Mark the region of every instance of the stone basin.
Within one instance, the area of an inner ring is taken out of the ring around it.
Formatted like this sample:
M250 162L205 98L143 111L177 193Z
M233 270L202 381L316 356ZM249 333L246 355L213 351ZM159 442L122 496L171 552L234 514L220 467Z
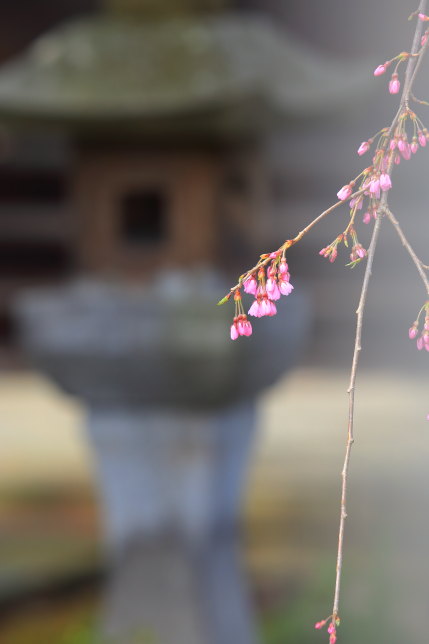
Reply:
M180 272L164 273L148 286L110 281L81 280L56 288L37 288L20 294L15 306L20 339L35 366L50 377L65 391L80 398L89 405L141 405L159 407L206 408L224 406L242 399L252 398L262 389L270 385L293 364L308 333L309 325L309 307L307 297L298 289L278 303L279 314L272 318L253 321L253 336L232 342L228 336L233 312L233 303L228 303L220 307L215 305L229 287L214 271L200 270L191 273Z

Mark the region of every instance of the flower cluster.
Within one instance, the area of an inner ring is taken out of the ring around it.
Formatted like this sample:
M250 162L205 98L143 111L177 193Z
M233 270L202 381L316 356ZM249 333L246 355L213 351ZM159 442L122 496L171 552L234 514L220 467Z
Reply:
M374 144L375 149L373 154L372 165L366 168L354 179L340 189L337 194L339 200L345 202L349 200L350 214L350 221L344 232L340 235L329 245L321 250L319 254L333 262L338 255L337 246L341 241L348 247L348 235L352 236L353 246L350 256L352 267L366 256L366 251L358 241L354 226L355 219L358 211L363 210L362 222L366 224L377 218L381 197L392 188L391 171L393 164L397 165L403 160L408 160L418 151L419 147L425 147L429 138L429 132L418 117L410 108L406 107L398 117L393 127L382 129L372 137L361 143L357 151L359 156L366 154ZM392 61L388 61L382 67L388 65ZM402 60L406 54L401 54Z
M329 644L336 644L337 638L336 628L340 625L340 621L338 617L334 618L333 616L328 616L330 617L315 623L315 629L320 630L329 622L329 625L327 629L328 634L330 635L329 640Z
M290 282L290 276L287 264L285 258L280 259L277 253L272 253L272 260L265 270L263 266L259 268L256 274L250 273L243 282L243 286L246 293L254 295L255 299L250 308L248 314L255 317L272 316L277 313L276 302L282 295L287 296L292 292L293 288Z
M408 334L410 339L416 339L417 349L420 350L424 349L429 352L429 300L421 308L416 320L410 328ZM420 318L423 311L425 311L425 319L422 331L419 336L419 330Z
M230 330L230 336L232 340L236 340L240 336L250 336L252 333L252 326L245 313L244 312L240 290L239 289L234 292L235 314L233 319L233 323Z
M236 340L240 336L250 336L252 332L252 327L247 315L255 317L272 316L277 313L276 301L282 296L288 296L294 288L290 282L290 274L285 255L285 250L282 246L278 251L262 255L256 267L252 269L240 277L238 285L224 298L218 304L222 304L227 301L234 295L235 313L231 327L230 334L232 340ZM241 288L248 294L255 296L246 316L242 303Z
M334 239L334 241L326 247L322 248L319 252L320 255L328 259L332 263L334 262L338 254L337 246L342 242L347 247L349 246L348 237L350 235L352 242L352 246L350 254L350 263L347 265L353 267L363 259L366 257L367 253L366 249L362 246L358 240L356 232L351 222L345 231Z

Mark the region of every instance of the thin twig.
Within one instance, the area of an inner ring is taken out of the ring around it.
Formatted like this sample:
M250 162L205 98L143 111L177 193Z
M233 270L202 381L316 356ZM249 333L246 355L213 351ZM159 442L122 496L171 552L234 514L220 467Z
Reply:
M348 391L349 397L348 425L346 450L342 473L342 482L340 516L340 520L338 540L338 547L336 571L336 578L333 608L333 619L336 620L338 616L341 578L343 555L343 548L345 521L347 514L347 488L349 464L352 446L354 442L354 398L355 386L359 356L361 349L361 343L363 316L367 297L370 276L371 276L374 255L382 220L379 215L375 223L368 252L367 260L359 302L356 313L357 317L354 350Z
M429 296L429 280L424 270L428 268L419 258L412 247L401 228L399 223L389 208L386 206L383 210L384 213L388 218L391 222L400 238L403 245L409 254L416 267L417 270L425 286L426 291Z
M320 214L314 219L293 238L285 241L276 252L281 252L289 248L298 242L318 223L340 205L344 204L344 200L340 200L332 205ZM264 254L254 267L253 267L240 276L239 281L230 290L226 297L222 299L220 303L222 303L228 299L236 290L240 288L242 284L249 276L253 274L259 269L267 265L271 260L270 254ZM350 195L350 199L358 197L364 193L365 189L361 189Z

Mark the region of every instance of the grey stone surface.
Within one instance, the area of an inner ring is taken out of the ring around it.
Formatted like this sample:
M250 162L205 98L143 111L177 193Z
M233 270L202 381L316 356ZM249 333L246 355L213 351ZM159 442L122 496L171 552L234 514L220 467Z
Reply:
M21 340L36 365L55 380L61 387L92 405L139 405L203 409L221 407L243 399L251 399L263 388L273 383L294 361L307 336L310 322L308 300L300 290L279 302L279 316L266 320L255 320L253 339L241 338L233 343L229 337L229 328L233 314L233 303L216 307L216 303L229 287L215 272L203 269L199 271L161 274L151 285L134 287L128 284L91 281L79 282L55 289L37 289L20 294L15 306Z
M265 17L226 13L220 15L142 23L105 16L90 17L69 23L41 37L19 58L5 65L0 72L0 116L17 119L58 121L76 126L88 124L98 129L113 123L121 131L141 131L166 135L173 130L223 134L254 133L256 129L285 117L312 117L321 113L329 114L354 101L369 84L370 79L363 63L343 63L312 51Z

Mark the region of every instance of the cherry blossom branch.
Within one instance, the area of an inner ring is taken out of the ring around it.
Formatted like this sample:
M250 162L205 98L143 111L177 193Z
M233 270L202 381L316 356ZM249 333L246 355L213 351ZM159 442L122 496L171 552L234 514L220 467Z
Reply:
M358 307L356 311L356 329L348 392L349 397L346 448L342 472L341 497L335 584L332 613L328 618L316 623L315 627L320 630L328 623L329 644L336 644L339 621L340 592L343 561L345 522L347 515L347 494L350 458L354 439L354 407L356 379L361 349L362 327L373 263L380 230L384 215L390 219L417 269L429 296L429 279L425 272L429 268L418 258L388 206L388 193L392 186L391 176L394 165L400 164L402 159L407 160L429 141L429 132L420 119L409 107L409 101L412 96L412 88L424 54L429 45L429 29L422 35L423 22L429 22L429 17L425 13L428 0L420 0L419 8L412 14L417 20L411 51L401 53L380 65L374 71L374 76L382 76L393 63L394 67L388 86L390 94L399 94L401 86L398 71L402 63L406 63L403 89L398 109L389 127L384 127L368 140L362 142L357 152L361 156L367 153L374 144L372 164L339 190L337 194L339 200L315 218L292 239L286 240L276 251L261 255L255 266L241 275L237 283L218 304L222 304L234 296L235 312L230 332L232 341L252 334L252 326L246 315L257 317L276 315L276 302L282 295L287 296L293 291L285 252L301 240L313 227L342 203L349 204L350 216L347 227L328 245L318 253L333 263L338 255L338 248L342 243L346 247L352 242L349 266L353 267L367 257ZM409 337L417 340L417 348L429 350L429 298L421 308L415 321L409 331ZM357 214L364 204L363 224L368 224L374 219L375 223L368 251L359 243L355 225ZM243 307L241 290L255 298L246 314ZM425 320L423 330L418 338L420 316L425 310Z
M387 203L387 190L382 195L377 213L377 217L368 251L367 262L358 307L356 312L357 316L354 350L348 391L349 401L347 439L345 457L342 472L342 479L338 544L335 585L333 607L330 628L330 638L331 644L336 644L336 627L339 623L339 606L343 556L345 521L347 514L347 495L348 477L351 451L354 441L354 399L356 378L361 348L362 326L365 307L375 251L381 225L383 212L387 215L395 226L400 237L411 256L427 288L429 283L419 260L403 234L398 223L388 208ZM410 56L408 60L403 91L398 111L389 130L389 134L393 133L404 108L408 108L408 102L418 66L413 55L419 47L422 29L422 24L418 19L416 27ZM417 13L424 13L426 8L427 0L421 0ZM393 160L391 157L386 173L390 177L392 170Z
M224 304L239 289L240 289L244 281L251 275L267 265L272 259L274 255L280 255L297 243L317 224L335 209L339 206L343 204L343 200L339 200L321 213L314 219L292 239L285 240L285 242L273 253L267 253L260 256L260 259L257 264L241 275L237 283L232 287L227 295L218 302L219 305ZM350 198L358 198L365 191L361 189L352 194Z
M403 245L407 251L415 265L418 272L424 284L426 291L429 297L429 280L426 274L424 269L429 270L429 267L424 264L423 263L416 254L401 228L399 223L389 208L386 206L382 211L388 218L391 222L395 229Z

